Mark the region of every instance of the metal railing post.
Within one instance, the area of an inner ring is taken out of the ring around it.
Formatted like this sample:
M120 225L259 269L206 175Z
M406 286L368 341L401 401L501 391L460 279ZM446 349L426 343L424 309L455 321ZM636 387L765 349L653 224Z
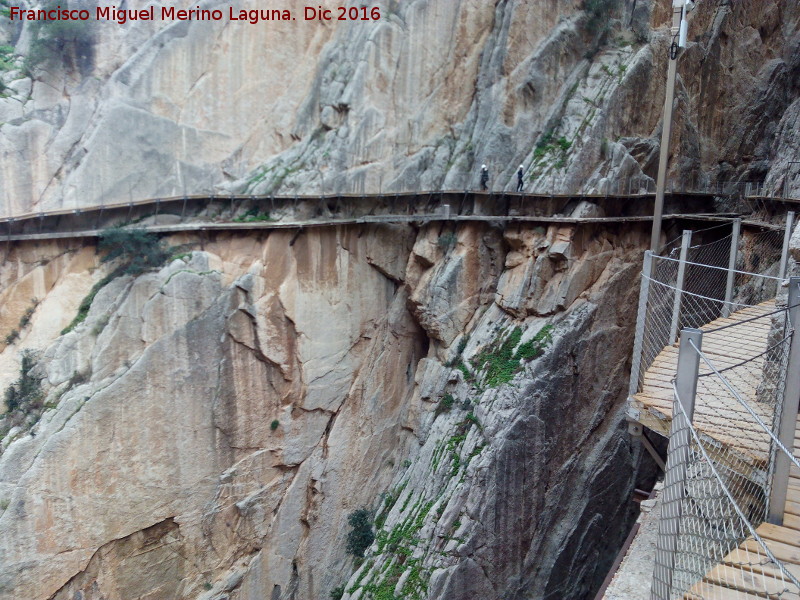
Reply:
M738 248L741 225L741 218L734 219L731 239L731 243L725 293L725 302L722 309L722 317L727 318L733 312L732 307L733 289L735 277L735 271L738 253Z
M778 439L791 453L794 444L796 420L800 403L800 347L800 277L791 277L789 285L788 304L789 308L788 316L792 330L792 338L789 353L789 358L784 387L784 396L778 431ZM769 503L767 522L778 525L782 525L787 496L791 461L782 451L778 450L776 454Z
M680 400L684 412L689 422L693 420L700 359L699 352L702 348L702 341L703 333L700 329L686 328L681 331L677 369L676 386L678 397L676 401Z
M688 251L691 244L692 234L692 230L683 230L682 241L676 285L669 339L667 344L671 344L676 341L680 324L680 313L682 298L682 294L685 280L686 268L686 263L688 256Z
M789 250L789 246L794 222L795 212L790 210L787 214L785 234L784 237L782 253L779 270L779 277L782 279L786 277L786 271L788 262Z
M652 251L647 250L644 255L644 259L643 268L640 285L640 290L635 337L629 386L629 396L632 396L638 392L643 349L644 333L647 310L649 291L649 284L652 277L652 271L653 255Z
M686 495L686 487L685 483L691 437L689 426L693 418L700 359L699 351L702 346L702 331L688 328L681 331L676 384L677 395L673 403L673 417L670 434L667 466L662 501L662 512L659 529L653 584L653 598L668 600L672 598L672 577L676 558L682 513L682 503ZM677 410L680 402L681 410Z

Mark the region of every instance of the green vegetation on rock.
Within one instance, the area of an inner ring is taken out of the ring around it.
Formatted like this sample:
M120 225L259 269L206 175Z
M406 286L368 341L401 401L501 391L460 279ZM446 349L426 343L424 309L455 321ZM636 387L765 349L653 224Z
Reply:
M32 77L40 70L68 65L80 67L85 64L90 64L94 53L94 31L91 21L69 20L60 20L39 20L31 21L30 33L31 39L28 53L24 58L24 68ZM41 7L47 10L58 9L59 3L55 0L51 0Z
M79 306L78 313L71 323L61 331L62 335L68 333L85 320L95 297L102 288L118 276L126 274L135 276L162 265L173 256L175 248L166 248L160 238L156 235L143 230L116 227L105 231L100 236L98 251L106 253L100 261L106 263L120 258L120 264L110 273L94 285Z
M128 229L117 227L104 231L100 236L98 251L106 253L101 262L105 263L121 258L120 274L138 275L154 268L162 266L173 254L172 250L165 247L161 239L155 234L139 229Z
M34 352L30 350L24 350L21 355L20 377L12 384L7 388L4 398L8 412L23 408L28 404L35 405L39 403L42 398L41 383L40 379L33 376L31 372L36 362L36 356Z
M522 366L522 361L527 361L537 358L543 354L546 347L552 339L552 326L546 325L530 341L520 344L522 330L518 327L514 328L503 340L502 335L493 343L486 348L471 361L474 368L483 372L482 382L488 387L496 387L510 381Z
M373 542L375 538L372 528L373 514L368 508L362 508L352 512L347 519L351 529L347 536L347 544L346 549L347 553L358 558L362 558L366 550Z

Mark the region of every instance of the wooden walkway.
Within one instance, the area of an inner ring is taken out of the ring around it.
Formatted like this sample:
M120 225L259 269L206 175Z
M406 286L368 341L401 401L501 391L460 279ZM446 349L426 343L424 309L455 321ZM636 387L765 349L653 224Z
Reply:
M746 366L725 371L725 376L760 417L767 423L772 423L773 409L758 399L765 363L764 352L776 341L770 339L772 321L768 314L775 310L774 300L738 311L729 318L716 320L703 327L702 351L719 370L738 365L755 356ZM769 438L722 385L716 376L703 376L713 372L701 361L694 419L695 429L721 443L724 452L714 457L730 461L731 448L738 457L737 471L742 472L743 464L762 476L769 462ZM800 600L800 590L784 580L775 565L755 566L753 562L764 560L765 553L756 540L749 538L729 554L684 596L684 600ZM646 372L641 392L634 396L634 403L645 426L668 436L672 417L673 393L672 381L677 369L678 344L664 348ZM800 579L800 470L792 466L782 527L765 523L755 530L776 558L782 562L793 576ZM800 417L795 432L794 456L800 459ZM719 331L711 330L737 322L742 324Z
M683 597L687 600L760 600L767 599L800 600L800 590L782 577L775 566L765 565L761 567L750 565L754 558L765 555L757 541L750 538L729 554ZM776 558L781 561L792 575L800 581L800 470L793 466L790 473L790 481L784 513L783 527L764 523L755 530ZM800 460L800 418L798 418L795 435L794 456Z
M758 387L765 364L766 357L761 354L767 351L772 322L769 316L746 321L775 311L774 299L756 306L737 311L728 318L718 319L700 328L704 331L701 349L718 370L735 366L755 356L746 366L726 371L725 375L762 420L771 423L773 418L773 407L759 401ZM697 430L703 432L727 447L735 449L756 466L766 466L769 453L769 437L722 384L702 360L693 422ZM639 421L647 427L668 437L672 418L673 400L673 379L676 373L679 347L678 343L663 349L646 372L641 391L634 396L634 405L639 411ZM712 331L722 326L744 321L740 325L719 331ZM760 375L754 382L751 375Z
M51 210L0 217L0 240L5 242L96 237L109 227L124 224L141 223L140 228L157 233L289 229L375 223L393 223L445 221L476 221L573 225L600 224L622 225L652 221L652 204L655 195L638 193L615 195L581 194L539 194L448 190L401 193L364 194L339 194L315 196L197 195L108 203L88 207ZM676 211L663 216L664 220L687 220L725 223L741 215L715 212L714 194L674 192L669 197ZM597 205L596 216L569 216L583 200ZM743 226L780 230L784 225L744 219ZM255 210L261 216L272 216L273 220L246 219L249 210ZM786 199L770 198L769 201L786 203ZM690 212L680 209L691 205Z

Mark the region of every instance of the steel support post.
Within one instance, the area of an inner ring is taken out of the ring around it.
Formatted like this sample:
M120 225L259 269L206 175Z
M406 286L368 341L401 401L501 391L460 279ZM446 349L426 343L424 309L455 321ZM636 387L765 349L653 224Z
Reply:
M725 302L722 309L722 317L727 318L733 311L732 303L733 295L733 289L735 278L735 271L738 254L738 248L741 226L741 218L734 219L731 239L731 243L725 293Z
M672 577L678 546L682 513L682 506L686 493L685 477L688 463L691 434L688 424L692 423L698 376L700 356L698 351L702 348L702 334L700 330L686 328L681 333L676 382L677 395L673 403L673 419L670 433L667 466L664 489L661 503L662 509L656 553L655 569L652 592L653 598L667 600L673 598L672 589Z
M692 234L692 230L684 230L683 233L679 264L676 285L669 339L667 344L671 344L676 341L680 324L680 314L682 299L682 294L684 286L686 270L686 264L688 257L688 251L691 244Z
M788 365L786 373L782 411L780 417L778 432L778 439L789 451L793 451L797 415L800 402L800 346L800 277L792 277L789 284L788 305L789 318L792 334ZM782 526L787 495L791 462L788 456L780 450L776 451L767 522Z
M649 249L644 255L644 260L641 280L640 285L640 290L634 346L632 360L632 365L629 383L629 396L632 396L638 392L641 366L644 343L644 332L645 328L649 295L649 285L652 275L653 253Z
M786 271L788 263L789 247L794 223L795 211L788 211L786 219L786 225L779 271L779 277L783 279L786 277Z

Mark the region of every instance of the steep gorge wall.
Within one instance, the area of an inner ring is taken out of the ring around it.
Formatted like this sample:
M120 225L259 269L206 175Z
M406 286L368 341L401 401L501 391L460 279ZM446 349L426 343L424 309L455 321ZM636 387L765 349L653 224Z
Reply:
M101 24L95 28L92 58L80 67L46 69L33 81L14 69L2 75L8 97L0 98L0 199L3 214L208 191L271 193L365 192L475 187L477 166L488 163L494 189L512 188L519 163L529 172L528 190L603 191L620 181L637 190L655 178L668 44L668 0L609 0L595 18L574 1L382 0L380 23L269 22L254 26L224 22ZM798 188L798 171L787 164L797 152L798 82L800 78L800 7L781 0L710 0L697 3L690 28L691 46L681 59L672 164L672 176L689 181L758 180L775 187L790 179L789 192ZM32 30L4 24L5 35L22 54L28 50ZM260 8L256 0L212 1L208 7ZM125 5L142 9L148 2L136 0Z
M457 228L395 226L334 228L233 237L221 235L155 273L115 279L97 294L86 322L60 337L61 323L37 326L40 315L0 357L11 365L20 349L37 344L47 408L31 433L18 430L4 442L0 465L0 593L1 597L113 599L152 598L321 598L346 581L346 598L368 598L382 586L408 598L581 597L601 580L625 529L638 455L625 436L622 418L638 262L648 232L564 227L462 225ZM19 245L3 264L4 294L26 285L33 272L59 264L40 301L63 303L68 322L87 289L109 268L103 264L75 287L76 260L95 261L90 247L38 249ZM518 331L524 344L547 326L553 329L540 357L513 363L521 368L508 383L488 382L473 358ZM382 530L358 573L344 550L347 514L363 505L377 510ZM446 393L456 400L448 410L436 410Z

